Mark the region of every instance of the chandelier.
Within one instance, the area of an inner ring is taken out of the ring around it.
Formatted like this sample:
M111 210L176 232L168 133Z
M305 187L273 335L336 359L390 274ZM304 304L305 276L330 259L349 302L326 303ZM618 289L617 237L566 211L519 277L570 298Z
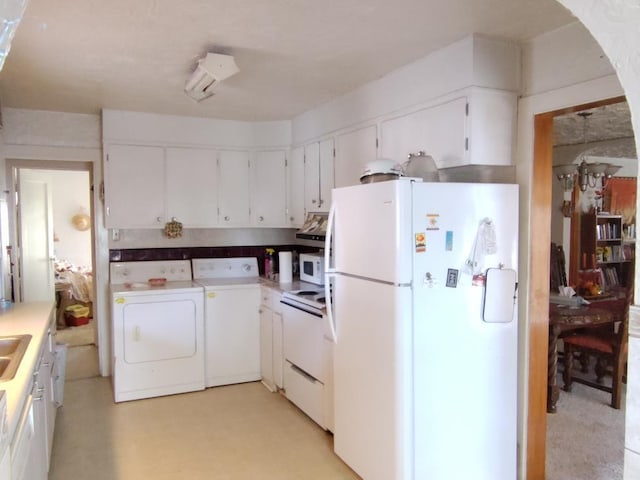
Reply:
M585 147L576 160L582 160L577 166L575 163L559 165L553 167L554 174L562 184L564 191L572 191L576 178L581 191L585 192L588 187L595 188L599 179L601 179L603 189L607 179L611 177L622 167L602 162L586 163L587 126L588 118L593 114L590 112L580 112L576 114L583 118L583 144Z

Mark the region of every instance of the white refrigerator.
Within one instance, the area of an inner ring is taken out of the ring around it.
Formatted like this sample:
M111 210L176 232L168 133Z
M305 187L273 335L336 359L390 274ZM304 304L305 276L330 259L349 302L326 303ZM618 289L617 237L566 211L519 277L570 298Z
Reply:
M423 183L418 179L403 179L334 189L326 251L327 290L332 289L332 299L327 309L334 342L334 451L365 480L442 480L461 479L512 480L516 478L517 404L517 331L518 185Z

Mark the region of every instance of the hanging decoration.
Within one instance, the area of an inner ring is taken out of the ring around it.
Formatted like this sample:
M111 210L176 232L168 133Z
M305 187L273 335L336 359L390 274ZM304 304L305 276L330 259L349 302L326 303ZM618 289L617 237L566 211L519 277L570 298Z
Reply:
M80 211L71 218L71 222L74 227L75 228L80 231L84 231L88 230L91 226L91 219L84 208L80 208Z
M164 233L167 238L178 238L182 236L183 226L181 222L177 221L175 217L170 220L172 221L166 223L164 229Z

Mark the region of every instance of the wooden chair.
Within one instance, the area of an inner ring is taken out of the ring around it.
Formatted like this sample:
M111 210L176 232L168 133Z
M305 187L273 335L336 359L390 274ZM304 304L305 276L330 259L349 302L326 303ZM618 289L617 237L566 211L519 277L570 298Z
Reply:
M574 381L611 393L611 406L616 409L620 409L623 378L627 358L628 342L629 306L631 302L633 287L630 286L626 298L625 306L616 313L618 326L617 331L613 329L604 330L600 329L589 329L563 338L564 346L564 367L563 378L565 391L570 392ZM573 375L574 356L575 352L596 356L596 382ZM609 364L612 368L612 387L602 384Z

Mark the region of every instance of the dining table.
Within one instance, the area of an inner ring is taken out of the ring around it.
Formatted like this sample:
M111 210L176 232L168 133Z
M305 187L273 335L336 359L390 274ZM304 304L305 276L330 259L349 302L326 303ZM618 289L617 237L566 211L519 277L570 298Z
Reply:
M559 396L559 387L557 383L558 342L561 337L574 331L611 326L619 319L618 310L624 306L625 302L624 298L610 297L597 301L593 301L587 305L573 306L550 303L549 312L548 376L547 397L547 413L556 413L556 406Z

